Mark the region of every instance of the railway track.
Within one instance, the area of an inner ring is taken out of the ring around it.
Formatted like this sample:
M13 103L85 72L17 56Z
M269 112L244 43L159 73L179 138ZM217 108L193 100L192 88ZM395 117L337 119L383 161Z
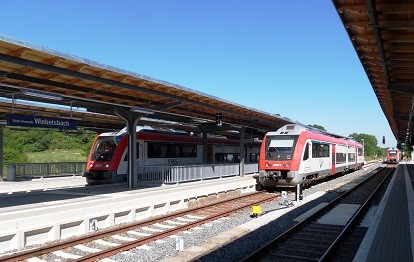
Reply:
M280 196L277 194L271 194L263 192L256 192L203 206L190 209L143 221L141 221L95 232L84 236L46 245L42 247L24 251L10 255L1 256L0 261L26 261L29 259L40 261L61 261L65 260L76 261L93 261L111 256L123 251L129 250L166 237L230 215L236 212L264 202L274 200Z
M333 259L333 255L343 245L346 238L362 219L371 205L372 200L378 191L382 190L382 185L389 180L389 176L393 174L395 170L395 166L388 166L359 185L351 190L344 193L332 201L323 208L306 219L295 225L248 256L242 261L324 261ZM333 216L338 220L343 219L335 211L339 209L343 210L347 209L350 213L343 223L331 223L325 219L329 216Z

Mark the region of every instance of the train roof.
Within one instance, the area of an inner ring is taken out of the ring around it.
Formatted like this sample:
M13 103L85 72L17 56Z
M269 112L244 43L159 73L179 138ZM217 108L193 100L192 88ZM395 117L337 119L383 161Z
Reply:
M269 132L265 135L300 135L301 133L306 131L318 134L324 135L338 139L346 140L345 141L346 143L352 145L360 145L359 143L352 138L339 135L322 130L312 127L300 124L288 124L275 131Z
M177 130L169 128L162 128L147 126L137 126L137 130L136 128L137 133L142 133L140 134L148 133L157 134L172 135L189 136L193 137L202 138L201 134L192 135L194 134L181 130ZM113 132L102 133L98 136L104 137L102 136L123 136L127 134L127 130L125 126L122 130ZM210 139L220 139L216 141L219 141L224 139L227 140L232 140L237 141L234 139L230 139L222 135L208 134L207 136L211 141L215 141ZM245 140L245 143L259 143L262 141L260 140L255 140L251 141Z
M280 134L287 134L298 135L303 132L306 131L310 131L310 132L322 134L337 138L347 139L351 139L348 137L332 133L316 128L297 123L298 124L287 124L280 128L276 131L268 132L267 134L273 135Z

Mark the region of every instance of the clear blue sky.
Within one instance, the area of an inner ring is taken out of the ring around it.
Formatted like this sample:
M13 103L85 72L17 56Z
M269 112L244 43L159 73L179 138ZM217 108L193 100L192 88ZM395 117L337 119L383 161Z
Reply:
M0 34L16 38L27 42L155 78L209 94L226 100L273 114L279 114L304 124L318 124L324 126L328 131L339 134L364 133L377 136L378 145L382 147L382 136L386 136L386 146L396 146L396 141L348 36L331 1L322 0L312 1L303 0L275 1L270 0L256 1L234 1L132 0L73 0L69 1L45 0L40 1L12 0L1 0Z

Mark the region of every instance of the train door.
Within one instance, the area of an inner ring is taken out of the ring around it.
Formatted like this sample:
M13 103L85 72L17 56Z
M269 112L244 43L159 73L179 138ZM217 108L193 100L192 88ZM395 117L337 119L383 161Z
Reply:
M137 161L138 167L142 167L144 164L146 152L144 150L144 141L142 140L138 140L137 143Z
M330 174L335 174L336 172L336 144L332 144L331 147L332 145L332 151L331 149L332 155L332 173Z
M312 147L310 142L307 142L305 145L304 151L302 159L303 168L303 172L304 174L309 173L312 171L311 168L312 167L311 162L311 155L312 157L311 149Z
M207 161L209 163L214 163L214 153L215 155L214 149L212 144L208 144L207 156L208 154Z

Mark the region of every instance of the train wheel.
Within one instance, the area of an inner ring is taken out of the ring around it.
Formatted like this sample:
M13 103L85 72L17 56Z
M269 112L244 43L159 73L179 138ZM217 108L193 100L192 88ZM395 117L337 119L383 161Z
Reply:
M265 188L261 183L257 182L255 187L256 191L261 191L265 190Z

